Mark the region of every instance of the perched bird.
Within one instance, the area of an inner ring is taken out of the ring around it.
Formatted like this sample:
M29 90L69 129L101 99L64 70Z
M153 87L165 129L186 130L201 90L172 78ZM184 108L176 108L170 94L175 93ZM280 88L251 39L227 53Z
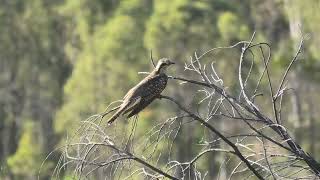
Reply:
M137 114L141 111L147 106L155 99L159 97L161 93L165 88L167 84L168 76L165 74L167 67L175 63L166 58L161 58L158 62L154 70L146 77L135 86L129 90L127 94L124 96L123 101L119 108L108 121L108 124L110 124L114 121L120 116L129 113L126 118L129 118Z

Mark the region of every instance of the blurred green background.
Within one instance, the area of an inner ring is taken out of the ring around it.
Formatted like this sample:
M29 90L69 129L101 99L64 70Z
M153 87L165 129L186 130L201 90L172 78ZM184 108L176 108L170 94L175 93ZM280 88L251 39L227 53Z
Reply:
M179 64L170 70L170 74L185 76L182 64L196 51L201 52L217 46L227 46L242 40L249 40L253 32L256 31L256 40L271 43L273 63L271 68L275 70L275 79L286 66L292 57L301 33L308 33L309 37L301 59L290 77L294 80L291 86L296 90L286 100L286 125L303 147L320 161L320 151L319 134L317 129L320 125L318 106L320 101L319 96L320 68L320 0L270 0L266 1L256 0L104 0L1 0L0 7L0 178L5 180L36 179L41 165L45 157L65 140L68 134L72 134L77 128L79 121L104 110L109 103L122 98L126 91L145 76L139 75L138 71L150 71L152 67L149 60L151 49L155 59L168 56ZM232 88L237 84L237 79L232 73L237 71L239 52L233 50L215 57L216 67L227 85ZM162 120L156 116L161 113L162 117L169 117L175 114L171 106L162 102L156 102L139 115L140 126L138 134L143 134L145 129L155 125L153 119ZM200 138L201 133L189 133L187 128L181 131L174 148L176 152L181 152L177 158L182 161L190 160L194 153L194 148L184 148L190 144L190 136ZM187 104L193 101L182 97L189 97L190 93L175 82L171 82L164 93L174 96ZM210 170L207 179L214 179L217 175L219 167L215 163L219 157L214 157L202 160L202 168ZM58 156L51 156L42 168L40 179L49 179L53 169L56 165Z

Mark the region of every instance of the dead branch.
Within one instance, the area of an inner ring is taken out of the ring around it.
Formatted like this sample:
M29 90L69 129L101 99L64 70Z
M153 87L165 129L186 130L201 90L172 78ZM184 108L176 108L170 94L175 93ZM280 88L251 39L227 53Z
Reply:
M281 109L286 104L282 101L286 91L290 89L286 87L285 82L290 71L297 60L303 46L304 39L302 37L297 51L285 70L278 85L278 89L274 91L273 76L271 67L271 46L267 43L254 43L254 34L249 41L242 41L228 47L220 47L211 49L200 55L196 53L185 64L184 68L192 77L168 76L171 80L183 82L183 85L187 84L194 89L194 94L200 94L196 104L190 107L181 100L175 97L162 95L158 98L167 100L173 103L180 113L168 118L154 121L154 125L142 134L137 135L136 130L140 128L138 119L131 120L127 125L117 124L110 126L104 126L103 117L116 110L115 102L110 104L104 113L92 116L81 123L76 134L69 138L62 150L63 154L52 176L58 178L61 171L68 170L72 172L77 179L88 178L93 172L97 172L102 168L105 177L116 179L128 179L135 176L156 179L166 178L175 180L182 179L205 179L209 171L199 170L197 166L201 158L209 154L219 153L229 155L222 160L220 170L223 165L230 167L231 171L228 175L229 179L240 174L248 177L255 176L259 179L278 179L282 178L291 179L296 177L313 179L320 176L320 164L309 154L302 149L289 134L287 126L285 127ZM214 62L205 62L205 58L217 51L227 51L238 47L242 46L239 57L238 76L239 90L238 94L228 92L228 88L220 74L215 70ZM196 145L202 148L185 162L181 162L173 152L175 148L175 143L182 129L188 127L203 129L202 141ZM244 131L240 133L222 129L216 119L218 119L237 124ZM267 94L271 112L269 115L257 101ZM261 74L255 74L255 79L250 78L256 73L252 70L258 63L262 66ZM244 68L246 61L251 61L248 70ZM151 50L150 58L152 65L154 63ZM236 163L230 163L232 158L236 158ZM251 82L253 89L248 88ZM128 125L129 133L125 130Z

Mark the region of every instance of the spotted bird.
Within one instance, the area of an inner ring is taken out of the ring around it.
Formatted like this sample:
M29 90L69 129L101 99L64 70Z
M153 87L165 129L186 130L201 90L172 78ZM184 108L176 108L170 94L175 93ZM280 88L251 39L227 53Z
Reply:
M117 119L120 115L124 115L128 113L127 118L129 118L137 114L150 104L154 100L159 97L161 93L166 87L168 79L168 76L165 74L167 67L175 63L166 58L161 58L158 62L154 70L146 77L135 86L129 90L123 99L122 103L119 108L112 116L108 121L108 124L110 124Z

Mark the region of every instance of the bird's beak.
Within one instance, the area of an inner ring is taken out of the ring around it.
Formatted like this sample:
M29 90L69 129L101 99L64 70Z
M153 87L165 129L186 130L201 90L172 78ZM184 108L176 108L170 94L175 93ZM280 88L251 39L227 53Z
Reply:
M170 65L175 64L174 62L170 61Z

